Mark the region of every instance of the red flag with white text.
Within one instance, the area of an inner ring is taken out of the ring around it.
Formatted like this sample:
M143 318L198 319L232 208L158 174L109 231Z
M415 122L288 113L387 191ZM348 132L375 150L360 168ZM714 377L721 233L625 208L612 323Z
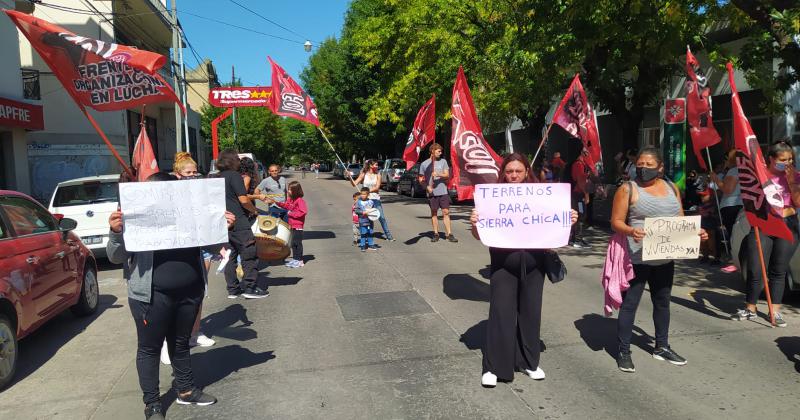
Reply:
M793 242L793 236L783 220L781 212L784 206L781 190L781 186L772 182L769 177L759 143L743 111L738 92L735 85L732 63L728 63L727 67L732 94L733 133L736 149L736 158L742 199L747 219L751 226L761 229L766 235L780 237Z
M706 162L701 152L702 149L707 148L719 143L721 139L713 124L710 97L710 90L707 79L703 72L696 58L687 45L686 62L687 77L686 81L687 119L694 152L701 167L707 170Z
M271 65L272 77L272 95L270 98L269 106L273 113L277 115L284 116L307 122L316 126L320 126L316 107L311 99L298 83L296 83L287 72L269 57L268 58Z
M144 124L140 124L140 132L135 143L132 154L132 165L136 170L137 181L146 181L148 177L155 173L159 172L158 164L146 128Z
M588 153L588 164L595 176L603 172L602 152L594 112L588 100L577 73L570 86L566 92L554 114L552 122L563 128L571 135L580 139Z
M90 107L99 111L110 111L127 109L149 104L164 102L180 102L173 90L156 71L165 64L166 58L159 54L126 46L79 36L58 26L27 14L15 11L3 10L16 25L49 67L67 91L80 106Z
M419 157L420 151L435 139L435 94L431 99L425 103L421 109L419 110L410 134L403 154L403 158L406 163L408 170L416 163Z
M449 185L456 187L459 200L472 199L474 190L474 185L486 183L495 183L498 179L499 170L502 160L494 151L484 139L471 94L462 67L460 67L453 90L452 105L452 127L451 152L452 172Z

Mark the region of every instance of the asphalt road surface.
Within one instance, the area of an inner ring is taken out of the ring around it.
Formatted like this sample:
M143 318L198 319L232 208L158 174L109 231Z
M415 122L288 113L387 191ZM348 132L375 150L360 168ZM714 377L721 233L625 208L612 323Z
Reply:
M305 233L306 267L292 270L279 265L262 266L260 281L269 286L270 297L260 300L227 300L222 276L212 274L202 329L218 342L215 347L192 350L196 382L220 400L210 408L173 405L169 367L161 366L161 385L169 419L390 419L448 418L675 419L797 419L800 415L800 320L797 297L792 297L784 310L788 328L770 328L766 320L735 322L726 317L742 303L739 277L691 263L678 265L672 299L671 346L690 361L681 368L652 359L653 330L650 300L644 297L638 313L632 349L637 373L628 375L616 369L615 319L603 317L600 278L606 235L600 230L591 231L592 250L563 250L562 255L569 269L568 279L557 285L545 284L542 337L546 347L540 362L548 378L538 383L518 373L514 381L487 390L480 386L481 360L489 298L487 249L468 235L468 206L454 207L454 231L460 243L430 242L429 210L424 200L384 194L384 207L397 243L378 240L380 251L363 253L351 245L350 184L324 174L316 181L311 174L301 179L310 208ZM94 318L78 319L66 312L21 343L22 352L16 383L0 394L0 419L139 419L144 415L135 367L135 333L120 267L105 265L100 272L101 306Z

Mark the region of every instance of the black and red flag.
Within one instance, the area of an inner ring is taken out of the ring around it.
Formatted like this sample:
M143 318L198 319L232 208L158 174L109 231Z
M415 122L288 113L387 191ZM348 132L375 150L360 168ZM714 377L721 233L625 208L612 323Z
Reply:
M589 103L577 73L553 115L553 123L559 125L571 135L580 139L588 153L587 162L594 175L602 173L603 166L601 148L598 131L594 115L594 111Z
M732 64L728 62L727 67L732 94L733 134L737 151L736 156L742 199L747 219L750 225L761 230L767 235L783 238L793 242L793 236L783 220L781 212L784 204L777 185L773 184L767 172L766 165L757 139L748 120L744 115L739 96L735 84Z
M435 139L435 94L431 99L425 103L421 109L419 110L410 134L403 154L403 158L409 170L417 161L419 157L420 151Z
M307 122L319 127L320 125L316 107L311 99L298 83L296 83L287 72L269 57L268 58L271 65L272 77L272 93L269 103L269 108L277 115L284 116Z
M126 46L79 36L56 25L21 12L7 10L3 10L25 36L74 100L82 107L90 107L99 111L110 111L127 109L149 104L167 101L181 103L175 93L156 71L165 64L166 58L159 54Z
M456 81L453 89L452 106L452 128L451 151L452 173L450 184L456 187L459 200L472 199L474 190L474 185L497 182L499 173L499 167L503 160L499 157L484 139L471 94L462 67L459 67Z
M686 81L687 117L693 149L699 164L704 169L708 169L705 160L702 155L701 150L712 146L720 142L720 137L713 124L710 97L710 91L707 78L703 73L698 61L687 45L686 62L687 77Z

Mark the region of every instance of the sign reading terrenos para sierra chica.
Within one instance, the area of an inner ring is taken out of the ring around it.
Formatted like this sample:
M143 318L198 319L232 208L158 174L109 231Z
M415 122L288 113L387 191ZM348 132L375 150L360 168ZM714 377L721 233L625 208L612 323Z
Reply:
M270 96L272 95L272 87L221 87L212 89L209 93L209 102L212 106L225 108L232 107L261 107L268 106Z
M475 186L474 195L475 205L479 218L476 224L482 243L490 247L524 249L545 249L561 247L568 243L571 227L570 184L556 183L539 184L535 183L506 183L504 184L480 184Z

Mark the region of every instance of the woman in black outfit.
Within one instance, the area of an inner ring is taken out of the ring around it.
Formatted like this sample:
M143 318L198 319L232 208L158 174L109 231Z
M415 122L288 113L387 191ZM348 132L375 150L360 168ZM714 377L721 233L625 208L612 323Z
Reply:
M173 387L177 394L177 403L203 406L216 403L216 398L204 392L194 384L189 348L192 330L204 293L206 272L204 266L201 248L185 248L138 252L130 252L126 250L124 241L122 211L116 211L109 217L110 233L107 248L108 258L112 263L123 264L123 273L128 285L128 300L137 330L137 350L136 365L145 405L145 418L151 420L164 419L159 387L159 361L162 344L166 340L174 376ZM161 172L148 177L148 181L161 181L178 180L175 176ZM226 211L226 217L229 228L234 224L234 215Z
M511 249L489 248L491 264L490 301L486 343L483 352L483 373L481 382L484 387L495 387L498 379L512 382L515 371L523 372L533 379L540 380L545 379L545 373L539 366L541 313L543 286L545 277L543 259L546 249ZM530 166L526 157L517 153L511 153L505 157L500 169L500 183L510 183L537 182L530 170ZM470 219L473 237L480 239L476 224L478 220L478 212L473 209ZM572 210L572 224L577 223L578 213Z

